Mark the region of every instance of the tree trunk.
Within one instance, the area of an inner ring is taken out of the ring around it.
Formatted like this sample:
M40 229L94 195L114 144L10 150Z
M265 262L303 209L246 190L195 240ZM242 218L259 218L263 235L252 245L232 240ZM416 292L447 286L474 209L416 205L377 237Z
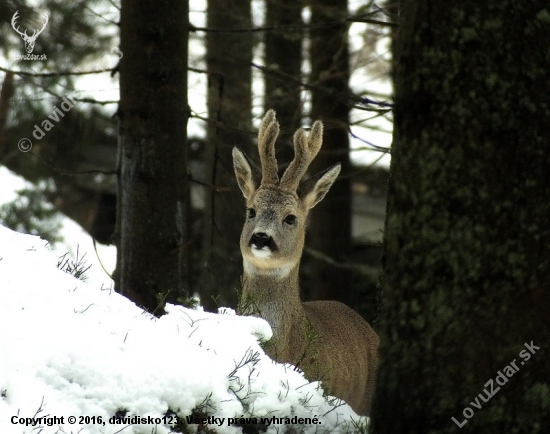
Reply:
M117 290L152 313L159 305L159 294L170 292L185 296L183 285L182 248L185 242L185 219L186 165L186 127L189 114L187 100L187 76L188 4L186 0L121 0L121 50L123 54L120 64L120 87L121 97L119 110L120 126L118 213L117 245L119 258L118 283Z
M340 262L349 260L351 248L351 195L349 173L350 169L348 127L349 107L348 100L349 58L347 36L348 28L346 23L336 23L347 17L347 0L314 0L311 4L311 48L310 52L311 70L311 84L315 86L312 92L312 105L311 114L312 120L321 119L325 125L322 150L313 162L310 169L311 175L338 162L342 163L342 173L325 199L312 210L308 246ZM349 304L350 270L333 267L326 262L316 259L311 261L311 299L335 299Z
M1 162L4 155L5 146L6 142L6 138L7 120L11 102L14 92L14 74L11 72L6 72L0 93L0 160Z
M203 273L201 279L201 303L208 310L213 311L219 306L236 306L242 263L239 247L239 238L244 220L245 201L237 186L234 175L231 153L233 146L238 146L249 154L252 142L251 125L251 69L253 40L250 32L212 32L207 33L208 107L209 117L212 121L208 127L208 137L205 155L205 175L207 182L213 187L205 189L205 206L203 240ZM207 20L209 29L239 29L252 28L250 0L237 0L230 2L223 0L209 0Z
M550 270L550 170L550 113L548 109L550 17L547 1L518 2L506 0L447 2L442 0L427 2L403 0L396 56L395 125L386 231L381 322L381 360L374 403L372 433L544 433L550 430Z
M286 167L294 157L293 143L292 138L294 133L301 125L302 117L301 94L301 71L303 34L301 13L302 9L302 1L288 2L281 0L266 0L266 8L265 19L267 27L279 28L265 33L265 65L268 69L265 73L265 91L264 112L274 108L281 127L281 131L277 145L277 157L280 172Z

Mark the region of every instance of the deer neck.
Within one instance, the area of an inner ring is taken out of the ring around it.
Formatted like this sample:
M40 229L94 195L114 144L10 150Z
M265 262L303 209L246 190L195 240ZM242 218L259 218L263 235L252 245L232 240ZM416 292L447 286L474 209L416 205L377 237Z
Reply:
M271 326L273 333L271 343L274 347L274 353L280 358L288 358L289 341L291 336L301 332L305 327L305 313L299 295L299 281L298 277L299 263L287 269L281 268L268 271L259 269L244 261L243 290L240 309L241 313L254 315L265 319Z

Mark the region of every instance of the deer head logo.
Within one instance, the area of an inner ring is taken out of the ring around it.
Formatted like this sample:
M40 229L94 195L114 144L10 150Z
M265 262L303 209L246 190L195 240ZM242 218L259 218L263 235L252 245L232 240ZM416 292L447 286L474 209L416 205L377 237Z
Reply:
M11 23L14 30L21 36L25 43L25 48L28 54L32 53L34 48L35 42L37 38L42 32L46 26L48 22L49 18L47 14L45 14L45 20L41 29L39 30L37 29L33 30L32 36L27 35L27 29L23 32L19 31L19 26L16 27L16 22L18 18L18 10L13 16Z

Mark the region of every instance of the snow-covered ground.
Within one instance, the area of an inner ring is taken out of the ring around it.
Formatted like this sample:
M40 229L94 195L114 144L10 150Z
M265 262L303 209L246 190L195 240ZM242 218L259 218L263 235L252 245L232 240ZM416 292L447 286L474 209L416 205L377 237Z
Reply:
M60 235L63 241L56 243L52 246L54 250L59 256L69 252L69 258L76 259L77 255L85 261L87 266L91 266L86 274L88 282L106 286L107 287L112 287L112 280L110 277L116 266L116 246L108 246L97 243L95 247L91 236L79 225L58 211L58 219L61 224ZM36 188L35 185L3 166L0 166L0 205L13 201L17 196L16 191L27 188L32 189Z
M189 416L211 417L202 427L217 433L241 433L240 423L266 423L268 432L353 432L355 423L365 424L367 419L358 417L348 406L337 400L326 400L317 383L310 383L291 366L273 363L264 353L258 341L270 339L270 326L262 319L236 316L230 309L222 309L218 315L168 304L167 314L157 319L146 313L129 300L96 282L81 281L56 268L58 257L39 237L17 233L0 226L0 433L5 434L40 433L44 434L63 433L102 434L169 433L177 417L186 424ZM185 432L197 432L199 426L194 419ZM298 425L291 424L293 417L309 418Z

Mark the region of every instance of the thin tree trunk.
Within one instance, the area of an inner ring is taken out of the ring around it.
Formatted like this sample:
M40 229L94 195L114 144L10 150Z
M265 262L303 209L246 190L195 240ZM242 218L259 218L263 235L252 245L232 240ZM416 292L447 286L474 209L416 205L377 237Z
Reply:
M252 99L251 92L252 33L234 32L209 32L207 36L208 106L209 117L212 121L208 127L208 137L205 155L205 180L213 187L205 189L205 206L202 256L203 270L201 278L201 302L206 309L212 311L222 305L236 306L237 291L240 287L240 277L242 270L242 262L239 247L239 237L242 226L245 207L243 198L237 186L234 176L231 152L233 146L237 146L249 153L252 143L251 110ZM240 29L252 27L250 0L237 0L230 2L223 0L209 0L207 20L209 29Z
M277 151L279 167L281 171L290 163L294 155L292 137L297 128L301 126L302 115L301 96L301 86L299 82L301 78L302 46L304 33L302 29L302 19L301 14L303 5L301 0L286 2L282 0L266 0L266 8L265 19L267 27L284 28L268 31L265 35L265 66L273 72L265 72L265 91L264 112L274 109L282 129L277 143Z
M0 94L0 160L1 162L5 151L6 135L7 119L10 107L10 103L14 93L14 76L12 72L6 72L4 78Z
M153 313L159 305L159 294L185 295L183 284L182 247L185 243L186 171L186 129L188 116L187 85L188 0L123 0L121 6L121 50L123 54L120 64L120 85L121 99L118 113L120 120L120 160L117 245L119 258L118 283L117 290Z
M441 0L426 2L403 0L397 48L395 81L395 123L386 232L381 323L381 360L373 409L372 430L373 434L405 433L544 433L550 430L550 320L550 227L547 220L550 213L550 114L548 110L550 17L547 1L518 2L503 0L448 2Z
M338 162L342 163L342 173L324 200L312 210L309 232L309 246L325 254L338 261L348 261L351 249L351 194L349 174L350 170L348 126L349 117L348 90L349 71L348 30L346 23L335 24L347 17L347 0L314 0L311 4L312 15L311 46L310 56L311 66L311 82L315 87L312 92L312 103L311 116L313 120L321 119L325 126L322 150L311 166L310 170L312 174ZM335 299L350 304L350 275L349 270L333 267L323 261L316 259L311 262L311 299Z

